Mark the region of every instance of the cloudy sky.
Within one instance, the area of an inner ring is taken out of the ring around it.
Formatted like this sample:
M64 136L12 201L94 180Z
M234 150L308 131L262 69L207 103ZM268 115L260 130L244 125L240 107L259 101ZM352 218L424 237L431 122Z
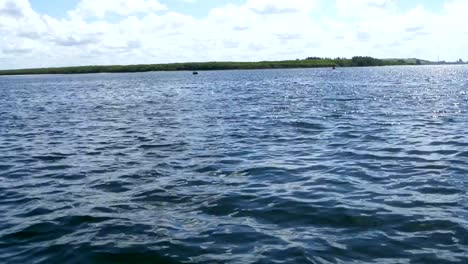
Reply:
M468 11L468 0L215 0L0 0L0 69L100 64L122 64L233 60L240 61L287 59L304 58L308 56L350 57L356 55L366 55L383 58L408 57L436 60L438 56L445 60L468 59L468 25L466 18Z

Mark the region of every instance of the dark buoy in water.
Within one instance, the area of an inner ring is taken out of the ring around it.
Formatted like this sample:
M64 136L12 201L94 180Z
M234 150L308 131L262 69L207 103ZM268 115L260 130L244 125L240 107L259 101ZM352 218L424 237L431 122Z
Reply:
M336 68L336 66L332 66L332 69L335 70Z
M198 73L199 72L195 71L194 70L193 75L198 75Z

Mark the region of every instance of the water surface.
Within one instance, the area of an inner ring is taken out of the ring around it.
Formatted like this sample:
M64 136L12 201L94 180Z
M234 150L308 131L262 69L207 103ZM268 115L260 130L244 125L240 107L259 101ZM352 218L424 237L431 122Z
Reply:
M223 71L202 72L197 77L185 72L0 77L0 263L353 263L468 263L468 66L426 66L339 69Z

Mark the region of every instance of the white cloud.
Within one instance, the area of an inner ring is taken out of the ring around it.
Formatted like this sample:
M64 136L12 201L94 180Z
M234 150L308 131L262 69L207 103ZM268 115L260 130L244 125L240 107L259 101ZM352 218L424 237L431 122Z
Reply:
M162 11L167 10L167 7L159 2L158 0L114 0L81 0L76 10L72 11L71 15L77 15L83 17L92 17L103 18L109 14L115 14L125 16L136 14L148 13Z
M282 0L247 0L246 7L259 14L267 15L276 14L281 14L303 12L308 12L316 7L316 0L290 0L286 1Z
M338 12L341 16L356 17L363 17L361 16L370 17L377 17L383 15L387 15L395 11L396 7L395 0L337 0L336 5Z
M395 0L336 0L336 11L322 9L326 0L248 0L242 5L230 4L214 8L203 19L171 11L157 0L82 0L74 10L70 10L66 18L59 19L39 14L32 9L28 0L0 0L0 68L16 68L96 64L114 64L155 63L183 61L292 59L310 56L338 56L369 55L377 57L416 57L435 59L438 55L446 59L458 59L459 54L467 56L464 46L468 46L468 30L462 22L468 8L468 2L463 0L447 0L442 11L438 13L430 12L421 5L408 10L400 10Z

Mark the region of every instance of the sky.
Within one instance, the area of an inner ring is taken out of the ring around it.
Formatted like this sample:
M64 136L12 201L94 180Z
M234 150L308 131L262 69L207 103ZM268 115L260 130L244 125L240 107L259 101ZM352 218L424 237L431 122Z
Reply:
M337 57L370 56L381 58L416 58L432 60L468 60L468 24L464 22L468 13L468 0L215 0L0 0L0 69L73 66L84 65L136 64L204 61L245 61L299 59L310 57Z

